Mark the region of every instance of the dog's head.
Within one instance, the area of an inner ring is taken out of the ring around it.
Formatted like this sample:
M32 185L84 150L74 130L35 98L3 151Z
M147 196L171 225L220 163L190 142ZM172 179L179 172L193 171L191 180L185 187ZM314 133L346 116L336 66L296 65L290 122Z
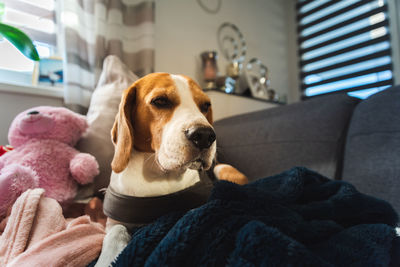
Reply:
M154 73L141 78L124 91L112 131L112 138L115 148L115 152L112 165L113 172L120 173L125 169L130 159L133 148L137 151L155 153L155 160L162 171L182 171L188 168L206 170L210 168L214 159L216 150L215 134L212 125L212 112L210 99L194 81L188 77L180 75L174 75L166 73Z

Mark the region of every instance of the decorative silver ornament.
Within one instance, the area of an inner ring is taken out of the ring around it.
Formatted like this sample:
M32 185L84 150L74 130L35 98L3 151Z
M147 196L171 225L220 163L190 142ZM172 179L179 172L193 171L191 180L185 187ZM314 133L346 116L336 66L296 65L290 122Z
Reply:
M231 63L235 63L240 65L241 67L245 59L247 49L245 41L243 35L240 31L237 26L228 22L224 22L219 28L217 33L218 43L223 56Z
M254 97L262 98L271 100L275 100L275 93L273 96L271 93L273 89L269 89L270 83L268 68L257 58L253 58L248 61L245 68L245 72L246 80L251 92Z

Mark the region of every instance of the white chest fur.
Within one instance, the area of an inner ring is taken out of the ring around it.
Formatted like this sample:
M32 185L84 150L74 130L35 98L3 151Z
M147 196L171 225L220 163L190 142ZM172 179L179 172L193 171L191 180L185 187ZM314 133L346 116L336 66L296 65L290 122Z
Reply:
M110 186L117 192L122 194L140 197L161 196L179 191L191 186L200 181L198 170L187 169L184 173L172 172L166 173L161 170L155 161L154 153L146 153L135 151L133 151L127 167L119 174L112 172Z

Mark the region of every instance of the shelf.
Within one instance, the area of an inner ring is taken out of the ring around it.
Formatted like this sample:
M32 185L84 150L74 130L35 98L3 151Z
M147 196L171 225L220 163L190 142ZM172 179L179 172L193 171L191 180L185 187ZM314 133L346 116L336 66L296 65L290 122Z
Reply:
M0 92L11 93L29 94L32 95L42 96L62 99L64 94L63 90L64 89L59 87L41 86L24 85L18 84L4 83L0 83Z
M247 99L259 101L267 103L282 105L283 105L287 104L283 102L269 100L261 98L257 98L255 97L244 95L236 93L227 93L221 90L217 89L203 89L204 92L216 92L227 95L230 95L242 97Z

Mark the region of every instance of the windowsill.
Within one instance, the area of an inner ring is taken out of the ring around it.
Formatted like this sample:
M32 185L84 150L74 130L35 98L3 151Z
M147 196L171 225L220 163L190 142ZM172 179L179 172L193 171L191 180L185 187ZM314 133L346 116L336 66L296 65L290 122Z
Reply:
M2 83L0 81L0 92L12 93L27 94L38 96L42 96L56 98L63 98L63 89L59 87L54 87L39 85L41 86L25 85L18 84Z

